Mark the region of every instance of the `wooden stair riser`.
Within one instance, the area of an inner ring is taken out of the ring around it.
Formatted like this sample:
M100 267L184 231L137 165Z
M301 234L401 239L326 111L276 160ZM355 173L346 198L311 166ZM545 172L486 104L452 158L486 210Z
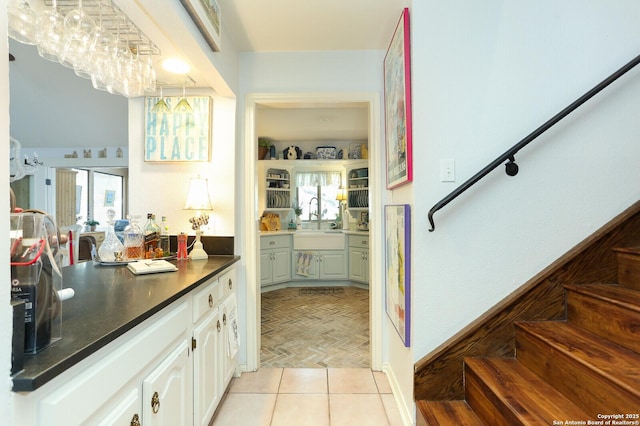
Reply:
M623 248L616 251L618 267L618 283L622 285L636 290L640 290L640 252L636 251L623 251Z
M523 424L517 418L514 413L507 408L500 399L473 370L469 369L465 366L464 376L465 388L465 400L484 424L499 426L514 426Z
M441 426L449 425L464 426L484 426L484 425L465 401L458 401L417 401L417 419L416 426Z
M614 343L640 353L640 311L631 309L572 290L567 288L567 317L569 322L577 326L590 331Z
M610 412L636 412L640 404L640 397L610 380L607 375L584 364L584 360L574 358L572 353L559 350L544 340L522 328L517 326L516 335L517 359L556 389L583 409L590 417L595 418L599 413ZM610 362L615 364L616 360L613 356ZM625 374L622 368L619 374ZM600 353L593 356L601 356Z
M496 358L470 359L466 358L465 362L466 400L469 405L483 422L488 425L533 425L552 424L554 420L562 418L579 419L587 419L586 413L546 383L516 360L508 358Z

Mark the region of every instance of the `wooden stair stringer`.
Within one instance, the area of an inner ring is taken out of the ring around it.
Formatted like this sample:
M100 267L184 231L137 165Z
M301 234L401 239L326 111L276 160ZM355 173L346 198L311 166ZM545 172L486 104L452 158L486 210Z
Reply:
M464 389L462 377L462 365L465 357L490 357L513 356L515 347L515 337L513 333L513 323L517 321L532 321L565 319L564 285L570 283L583 284L597 282L615 282L618 272L617 257L613 250L617 247L634 246L640 233L640 200L632 205L558 259L484 314L415 363L414 368L414 395L417 400L459 400L464 398Z

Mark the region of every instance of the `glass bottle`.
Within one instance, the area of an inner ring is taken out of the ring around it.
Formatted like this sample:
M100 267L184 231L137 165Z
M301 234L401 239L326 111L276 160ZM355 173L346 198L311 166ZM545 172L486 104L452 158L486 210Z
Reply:
M170 240L169 227L166 216L162 216L160 227L160 247L162 250L164 256L170 256Z
M127 226L124 231L124 260L136 260L144 258L144 235L137 222L140 216L129 216L130 223Z
M99 249L98 250L98 255L101 261L106 262L121 261L123 258L124 247L122 243L115 234L114 225L115 212L112 208L107 211L107 229L104 240Z
M144 228L144 251L145 253L144 258L149 259L163 257L163 254L159 246L160 238L160 228L155 221L155 216L151 213L147 213L147 222Z

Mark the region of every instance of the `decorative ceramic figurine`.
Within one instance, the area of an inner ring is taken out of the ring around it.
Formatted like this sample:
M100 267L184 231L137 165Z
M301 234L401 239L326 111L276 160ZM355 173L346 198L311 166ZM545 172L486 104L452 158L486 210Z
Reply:
M302 158L302 152L300 148L296 146L289 146L283 151L284 159L293 160Z

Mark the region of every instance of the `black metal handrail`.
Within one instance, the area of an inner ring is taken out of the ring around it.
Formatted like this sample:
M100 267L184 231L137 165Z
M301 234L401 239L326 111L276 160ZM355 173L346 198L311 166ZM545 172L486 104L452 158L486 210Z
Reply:
M579 98L554 116L481 170L433 206L428 213L428 219L431 226L430 232L435 231L435 226L433 218L434 213L446 206L448 204L501 164L508 160L505 166L507 175L514 176L518 173L518 167L515 161L515 154L520 150L591 98L630 70L640 63L640 54Z

